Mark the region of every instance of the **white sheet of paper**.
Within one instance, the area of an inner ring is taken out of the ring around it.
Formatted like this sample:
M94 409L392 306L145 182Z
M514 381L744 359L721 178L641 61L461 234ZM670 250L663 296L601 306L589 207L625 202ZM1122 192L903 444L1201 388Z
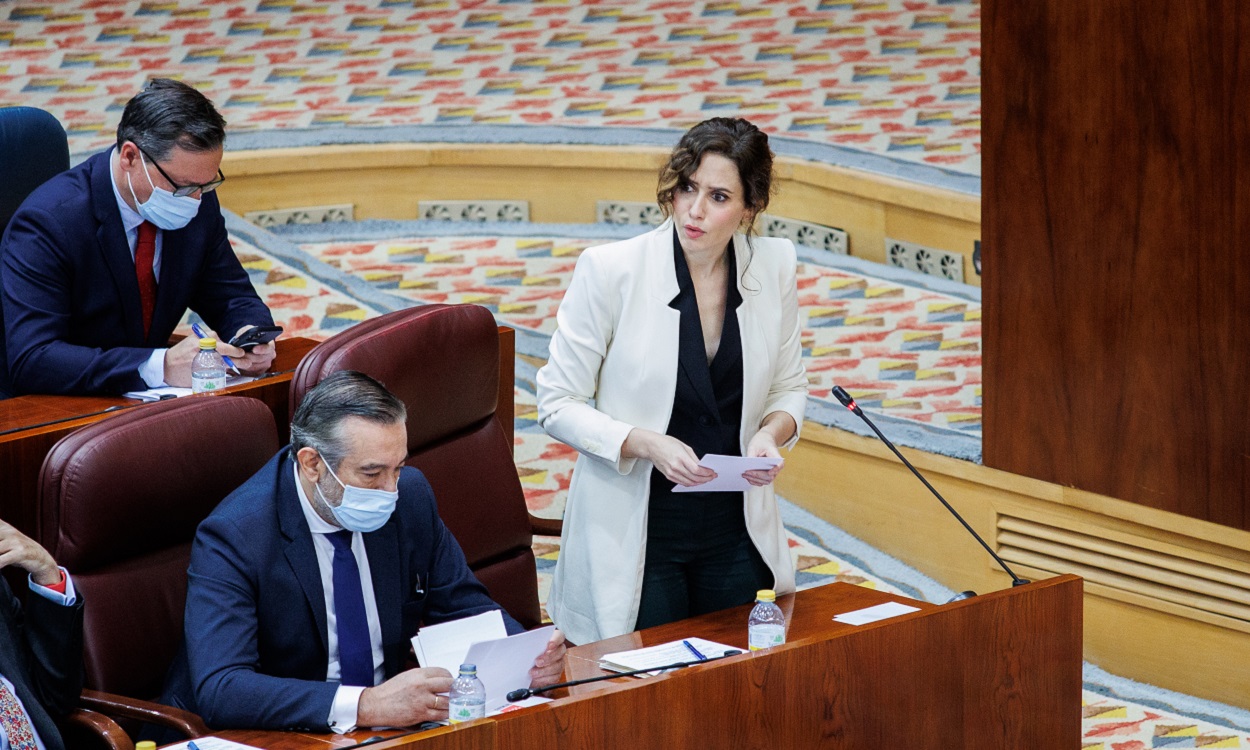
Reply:
M420 667L442 667L455 676L470 646L478 641L490 641L508 637L499 609L474 616L424 627L411 639Z
M742 476L743 472L751 470L767 470L782 463L782 459L767 457L742 457L713 454L706 454L699 462L701 466L711 469L717 473L717 477L703 484L687 487L679 485L674 488L674 492L739 492L747 490L751 486Z
M198 750L262 750L252 745L247 745L227 740L212 736L203 736L187 742L168 746L171 750L188 750L190 742L194 742Z
M896 602L889 602L838 615L833 618L837 622L853 625L861 625L920 610L919 608L906 605Z
M127 392L122 395L126 398L136 399L146 402L161 400L162 397L182 397L192 395L192 389L172 386L160 386L151 389ZM256 379L255 377L229 374L227 377L226 388L250 382Z
M478 675L486 689L486 708L488 713L497 710L507 704L506 694L516 689L530 687L529 671L537 657L542 653L555 630L553 625L497 639L473 643L463 657L462 663L471 663L477 666Z

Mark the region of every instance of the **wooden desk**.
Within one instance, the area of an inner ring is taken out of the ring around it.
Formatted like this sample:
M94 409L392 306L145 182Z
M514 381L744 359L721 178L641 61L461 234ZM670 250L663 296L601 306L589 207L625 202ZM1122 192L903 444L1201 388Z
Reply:
M35 536L35 511L40 473L45 456L60 439L77 428L105 419L125 409L144 407L145 403L123 397L28 395L0 401L0 517L31 537ZM264 402L274 414L281 440L284 444L289 433L288 391L294 368L319 341L298 337L278 340L276 357L269 373L253 381L226 389L221 393L257 398Z
M647 679L621 678L573 688L560 700L463 725L369 745L377 750L420 745L422 749L620 748L888 748L1073 750L1080 740L1082 580L1074 576L1063 576L941 607L838 582L780 599L788 624L787 644L772 650L741 655ZM698 636L745 648L747 606L570 649L566 680L601 674L596 662L602 654ZM258 732L221 732L218 736L273 750L317 750L346 746L379 733L362 731L346 736ZM919 607L921 611L858 627L833 622L833 615L894 600Z

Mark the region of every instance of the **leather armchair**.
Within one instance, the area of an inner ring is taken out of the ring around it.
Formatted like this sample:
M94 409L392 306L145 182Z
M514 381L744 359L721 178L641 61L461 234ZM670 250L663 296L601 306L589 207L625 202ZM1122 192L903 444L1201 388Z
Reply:
M69 718L79 724L99 723L92 712L122 719L130 727L146 721L171 727L192 738L209 732L199 716L151 702L160 695L168 668L181 644L190 549L198 525L218 503L268 461L279 449L273 415L261 401L243 397L213 396L180 399L136 407L67 435L51 449L41 469L38 508L38 540L71 574L86 603L84 634L85 687L79 712ZM115 736L109 747L126 748L124 740Z
M4 230L13 214L31 192L52 177L69 168L69 153L66 133L54 116L47 112L33 107L0 107L0 173L5 176L0 182L0 234Z
M376 378L406 403L408 411L408 464L422 470L434 489L441 516L462 547L472 570L494 599L527 629L541 624L531 522L509 443L496 415L498 385L498 332L491 312L476 305L426 305L393 312L359 324L318 345L302 360L292 380L290 408L293 415L304 395L323 378L342 369L358 370Z

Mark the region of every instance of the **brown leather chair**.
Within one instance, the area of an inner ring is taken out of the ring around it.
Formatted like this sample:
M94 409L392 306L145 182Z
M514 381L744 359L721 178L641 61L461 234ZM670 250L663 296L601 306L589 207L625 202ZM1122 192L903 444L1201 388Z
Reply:
M507 437L495 415L498 390L498 333L494 318L486 308L473 305L427 305L393 312L361 323L316 346L299 365L291 382L290 407L293 415L304 395L325 377L339 370L357 370L376 378L408 406L408 464L421 470L430 482L438 502L440 515L463 549L471 568L496 601L527 629L541 624L530 518Z
M71 433L56 444L45 459L40 477L38 539L69 572L86 602L84 637L85 688L81 706L107 715L162 724L194 737L209 731L196 715L152 703L161 693L167 670L181 644L191 545L197 526L221 500L263 466L279 449L272 413L259 399L215 396L187 398L139 406Z

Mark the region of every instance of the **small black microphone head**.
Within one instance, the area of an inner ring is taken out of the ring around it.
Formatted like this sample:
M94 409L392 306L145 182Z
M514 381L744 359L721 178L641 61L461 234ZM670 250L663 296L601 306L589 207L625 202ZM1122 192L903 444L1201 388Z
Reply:
M533 691L527 687L509 692L506 696L506 700L509 702L515 702L523 700L533 695Z
M858 413L858 407L853 399L847 391L840 386L836 385L832 387L832 393L837 400L845 407L854 412Z

